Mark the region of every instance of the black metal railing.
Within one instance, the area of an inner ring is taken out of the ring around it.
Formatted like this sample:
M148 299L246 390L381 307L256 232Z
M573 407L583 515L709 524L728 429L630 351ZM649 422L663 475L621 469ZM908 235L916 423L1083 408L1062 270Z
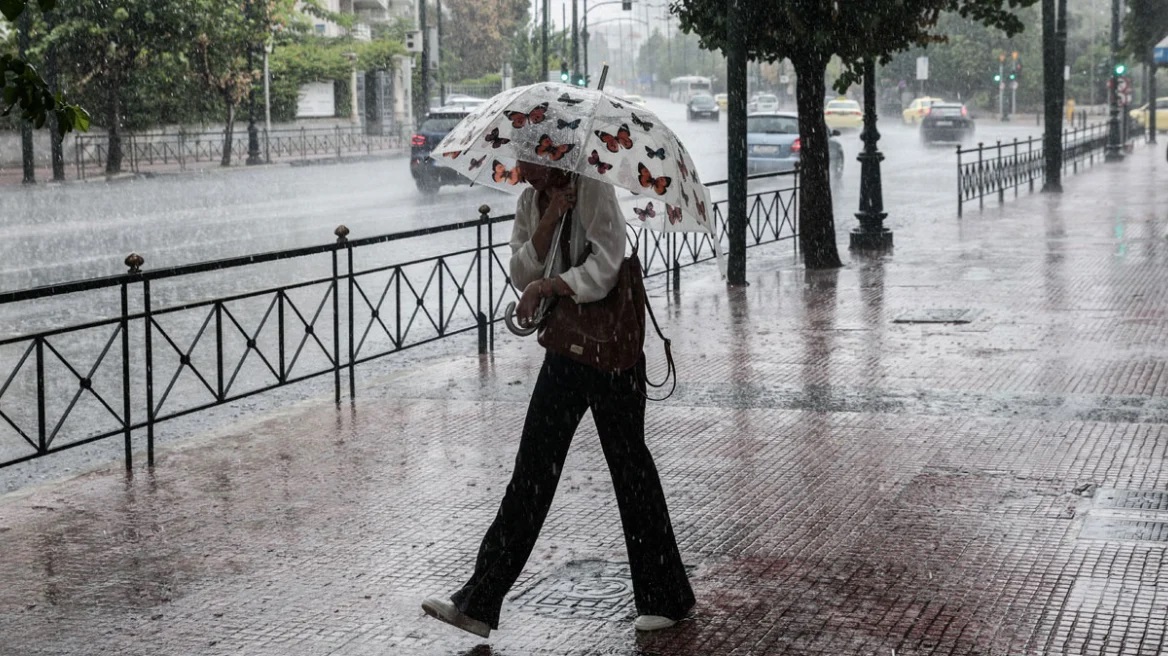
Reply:
M480 353L494 348L495 330L508 301L519 298L509 279L507 232L498 227L514 215L492 217L483 205L478 220L353 240L340 225L334 243L154 270L143 270L144 259L134 253L126 258L127 274L0 293L0 311L15 317L24 309L56 298L69 305L48 313L50 323L58 316L103 315L96 320L0 335L0 468L121 435L127 468L132 468L133 433L145 431L147 461L153 464L156 424L313 378L331 376L336 401L340 403L346 371L349 397L356 397L355 365L456 335L477 332ZM748 247L797 238L797 173L752 176L748 223ZM629 227L629 244L638 251L646 277L663 276L666 288L680 286L680 270L715 258L714 242L709 235L648 233ZM207 292L199 276L221 276L233 282L253 281L261 288L190 301L183 297ZM712 198L713 233L725 244L724 199ZM383 249L391 245L420 256L401 261ZM425 256L426 247L443 252ZM166 286L186 284L180 291Z
M348 154L363 154L406 149L403 140L397 136L367 135L358 127L310 128L272 130L268 132L261 129L259 135L261 151L267 161L292 158L341 157ZM172 133L125 133L122 138L124 159L132 172L139 172L145 167L176 166L181 170L198 163L222 161L224 149L224 131L188 132L180 131ZM84 179L91 173L104 171L108 155L108 135L76 135L74 160L77 178ZM233 163L242 164L248 155L248 136L246 130L236 126L231 144Z
M1015 198L1023 186L1033 192L1036 182L1041 183L1045 169L1043 149L1043 137L1031 137L1024 141L1000 142L989 145L978 143L976 147L968 148L957 147L958 199L958 216L962 215L964 204L977 199L979 208L984 208L985 197L997 194L999 203L1004 202L1006 193L1012 190ZM1063 171L1078 172L1080 164L1093 164L1097 156L1101 158L1107 142L1107 125L1104 123L1069 129L1063 132Z

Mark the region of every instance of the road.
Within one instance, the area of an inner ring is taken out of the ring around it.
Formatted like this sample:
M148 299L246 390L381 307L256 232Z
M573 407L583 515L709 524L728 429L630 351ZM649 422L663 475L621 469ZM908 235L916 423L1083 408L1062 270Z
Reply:
M0 198L0 290L11 290L122 273L124 256L131 251L144 255L148 269L332 242L336 225L348 225L352 239L474 219L481 204L491 205L493 215L512 212L515 197L486 188L448 187L430 197L416 191L405 158L305 166L276 166L109 182L3 189ZM956 174L953 146L922 147L913 128L888 120L881 122L885 205L893 231L926 229L929 222L954 219ZM221 274L175 279L155 290L159 305L187 302L327 274L327 257L308 262L282 263ZM117 303L115 291L0 306L0 339L108 316ZM726 178L726 121L689 123L682 105L651 99L650 108L684 140L704 181ZM218 426L286 406L308 396L331 393L331 382L320 379L164 424L166 438L197 434ZM116 439L0 471L0 492L120 456ZM847 157L843 180L833 193L839 232L851 230L858 202L860 141L856 132L839 136ZM472 245L470 235L446 235L383 248L376 257L383 262L401 261ZM369 364L368 375L386 374L424 358L471 349L472 335L466 340L446 340ZM984 122L977 137L984 141L1022 138L1040 133L1038 126ZM28 403L15 402L17 391L31 392L24 373L0 400L6 412L27 413ZM22 345L0 348L0 389L22 355ZM0 462L26 446L0 421ZM90 363L104 335L95 335L70 347ZM198 326L187 326L187 340ZM58 345L68 356L70 345Z

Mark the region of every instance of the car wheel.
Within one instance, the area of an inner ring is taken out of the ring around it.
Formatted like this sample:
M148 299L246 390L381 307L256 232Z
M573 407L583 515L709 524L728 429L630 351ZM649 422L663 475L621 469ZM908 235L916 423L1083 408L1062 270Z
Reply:
M415 179L416 186L419 192L429 195L437 194L442 184L439 181L429 176L422 176Z

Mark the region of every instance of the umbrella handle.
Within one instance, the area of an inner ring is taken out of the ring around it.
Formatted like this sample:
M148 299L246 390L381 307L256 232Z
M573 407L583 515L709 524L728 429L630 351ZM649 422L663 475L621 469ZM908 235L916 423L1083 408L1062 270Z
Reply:
M504 312L504 321L509 331L518 336L525 336L535 333L546 319L550 309L550 298L542 298L529 327L522 327L515 323L514 317L517 304L515 301L509 303Z

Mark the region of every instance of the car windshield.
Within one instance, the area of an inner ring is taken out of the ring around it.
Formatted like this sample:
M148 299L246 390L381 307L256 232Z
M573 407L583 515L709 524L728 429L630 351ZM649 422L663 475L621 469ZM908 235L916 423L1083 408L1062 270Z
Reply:
M860 109L859 103L854 101L832 101L827 104L826 108L830 110L856 110Z
M958 105L940 105L936 104L930 107L930 116L951 117L962 116L962 106Z
M770 95L759 95L757 101L757 102L762 103L777 103L777 97Z
M792 116L756 116L747 118L747 133L775 134L798 134L799 131L797 118Z
M691 104L695 106L706 106L704 107L712 106L714 102L713 98L709 96L696 96L691 99Z
M451 130L462 120L463 116L457 115L444 115L440 116L429 116L423 123L420 129L426 132L447 132Z

